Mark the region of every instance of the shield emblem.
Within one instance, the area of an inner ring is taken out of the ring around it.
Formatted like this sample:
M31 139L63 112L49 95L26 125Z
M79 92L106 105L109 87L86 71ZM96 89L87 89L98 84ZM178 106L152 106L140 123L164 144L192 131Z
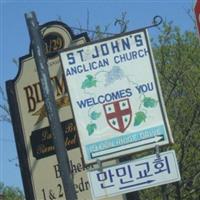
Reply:
M132 117L132 112L130 104L128 97L127 99L125 99L106 104L103 105L104 109L104 110L108 124L114 129L118 131L123 132L127 129L130 124Z

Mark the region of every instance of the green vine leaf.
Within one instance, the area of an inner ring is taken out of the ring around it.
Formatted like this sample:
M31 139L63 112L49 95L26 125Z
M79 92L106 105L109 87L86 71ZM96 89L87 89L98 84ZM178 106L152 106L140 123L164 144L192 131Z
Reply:
M97 81L92 75L88 75L85 77L87 77L82 83L81 89L82 87L82 89L89 88L94 87L92 86L96 87L96 83Z
M146 120L146 114L144 112L140 111L141 112L137 112L135 118L134 122L134 126L138 126L139 125Z
M101 113L99 112L100 113L93 111L90 116L92 120L96 120L100 117Z
M95 129L97 128L96 124L94 123L89 124L87 125L87 129L89 136L93 134Z
M143 103L144 107L148 108L152 108L156 107L157 103L157 100L154 99L150 97L146 97L143 99Z

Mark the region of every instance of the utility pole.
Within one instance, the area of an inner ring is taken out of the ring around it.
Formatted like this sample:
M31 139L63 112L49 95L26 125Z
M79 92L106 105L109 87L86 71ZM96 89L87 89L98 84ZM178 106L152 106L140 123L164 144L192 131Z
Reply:
M66 199L71 200L77 200L75 189L73 183L73 179L70 170L69 160L65 146L64 139L64 134L60 122L55 100L54 93L51 83L48 68L47 59L45 53L44 45L40 31L40 28L36 17L35 12L25 13L25 17L31 41L31 47L32 47L36 64L41 87L41 89L47 114L53 138L57 158L60 171Z

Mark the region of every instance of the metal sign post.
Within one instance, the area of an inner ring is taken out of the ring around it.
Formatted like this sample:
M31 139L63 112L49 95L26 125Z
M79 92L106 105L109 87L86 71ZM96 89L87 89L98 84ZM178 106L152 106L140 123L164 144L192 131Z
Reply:
M39 77L43 96L46 110L48 115L48 118L52 133L53 134L54 142L57 158L59 165L64 189L66 198L71 200L75 200L77 199L75 190L73 184L72 176L70 172L69 159L65 147L63 133L60 122L58 113L56 108L56 104L54 95L50 80L46 56L45 57L45 52L41 35L38 23L34 12L30 12L25 14L26 21L28 28L32 44L33 51Z

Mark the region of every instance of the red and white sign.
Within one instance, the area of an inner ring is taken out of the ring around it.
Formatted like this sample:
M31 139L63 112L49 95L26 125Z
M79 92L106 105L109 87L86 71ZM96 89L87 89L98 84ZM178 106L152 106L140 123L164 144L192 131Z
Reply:
M130 104L129 99L124 99L126 100L117 101L112 103L104 104L104 110L108 124L114 129L119 131L123 133L129 125L131 121L132 115L131 107Z
M199 35L200 37L200 0L197 0L195 5L194 10L196 18L197 27L198 29Z

